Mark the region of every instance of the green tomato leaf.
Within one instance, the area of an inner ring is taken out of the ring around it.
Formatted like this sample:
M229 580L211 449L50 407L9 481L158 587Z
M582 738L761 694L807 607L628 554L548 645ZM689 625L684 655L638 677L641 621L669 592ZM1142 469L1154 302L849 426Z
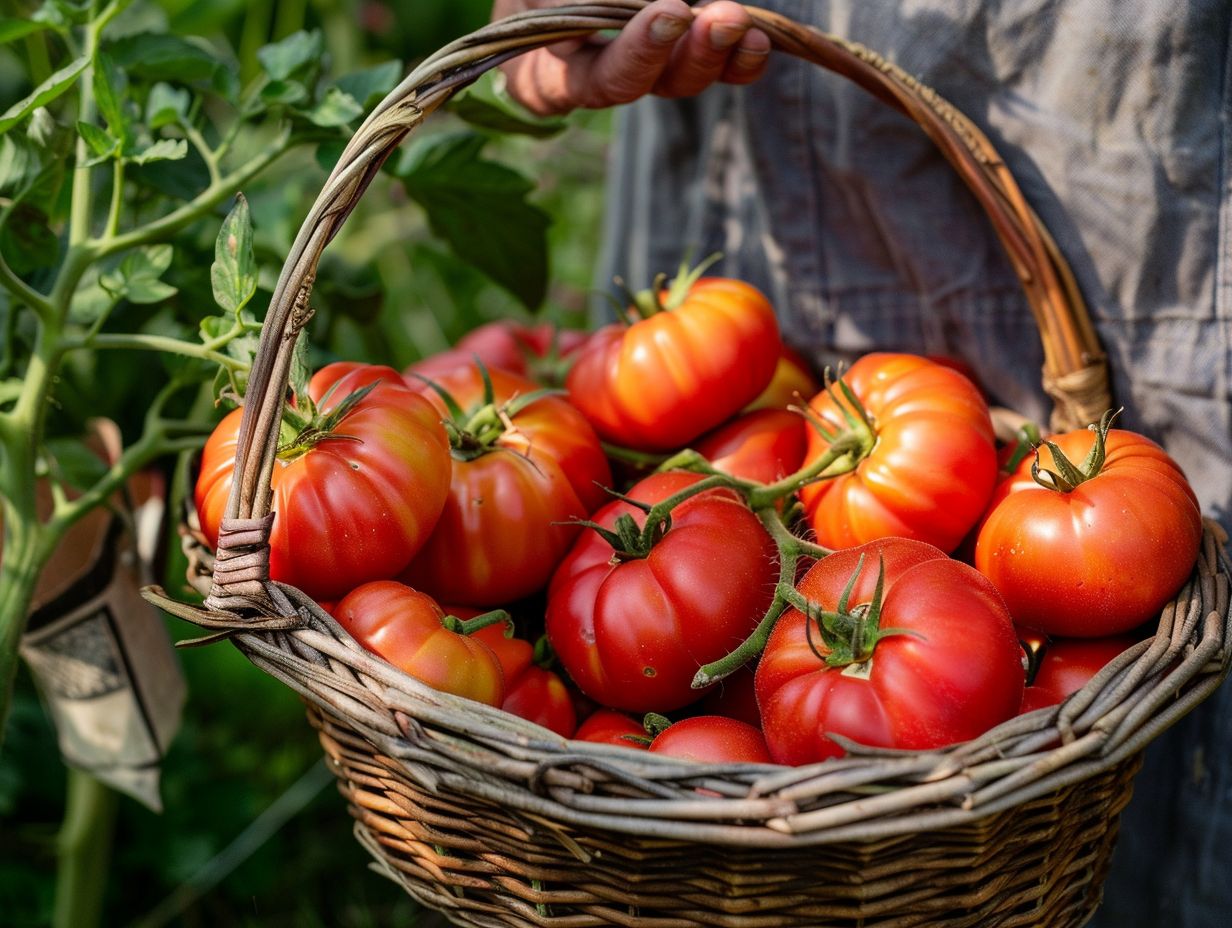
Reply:
M6 44L17 40L31 34L51 28L51 24L33 19L6 18L0 18L0 44Z
M191 102L191 95L187 90L174 87L166 82L157 82L150 89L146 104L145 121L150 130L157 130L166 126L178 124L186 119Z
M335 87L351 97L365 112L386 96L397 84L403 75L403 64L396 59L340 77L334 83Z
M163 139L155 142L141 151L131 156L129 160L134 164L141 165L156 161L179 160L186 157L188 150L187 142L182 139Z
M151 304L161 302L178 292L176 288L161 281L161 277L170 266L173 254L172 246L164 244L142 247L129 253L115 270L101 275L99 279L100 286L116 300L123 298L138 304Z
M256 54L263 69L272 81L285 81L294 77L301 79L317 70L324 52L324 47L321 33L315 30L308 32L301 30L279 41L260 48Z
M55 147L58 141L63 141L65 134L62 127L45 107L40 107L33 110L27 130L27 138L41 148L48 149Z
M77 125L77 130L96 157L89 163L98 163L103 160L107 160L117 154L120 148L120 141L106 130L97 126L79 121Z
M224 221L216 241L214 262L211 268L211 279L214 297L218 305L229 312L238 313L254 295L257 283L257 269L252 246L253 234L248 202L242 194L237 194L235 205Z
M15 103L0 116L0 133L5 133L37 108L45 106L69 90L89 63L88 56L81 56L51 75L23 99Z
M72 322L87 326L91 325L108 314L118 301L118 297L109 292L101 283L102 271L97 265L92 265L83 275L71 298L69 318Z
M26 139L16 134L0 136L0 192L10 196L23 192L35 181L43 167L43 160L39 150Z
M310 98L307 88L297 81L274 80L268 83L260 90L259 99L267 106L292 106L306 101Z
M535 186L529 179L508 167L481 157L486 138L475 133L458 135L433 137L410 149L398 171L409 195L425 208L432 230L447 241L458 256L479 269L530 308L538 307L546 294L548 215L525 199Z
M122 37L107 44L106 50L115 63L132 77L148 81L204 82L218 89L227 83L227 79L219 76L220 72L229 72L233 69L206 45L173 34L145 32Z
M323 128L333 128L346 126L362 116L364 111L354 98L336 87L331 87L320 102L310 110L305 111L304 115L314 124Z
M472 89L449 103L448 108L457 116L477 128L501 134L519 134L541 139L553 137L565 130L567 124L562 120L537 120L503 105L495 98Z
M106 53L99 53L93 73L93 88L97 107L112 136L119 139L122 147L126 144L131 135L130 124L125 108L125 99L127 92L127 79L124 73Z

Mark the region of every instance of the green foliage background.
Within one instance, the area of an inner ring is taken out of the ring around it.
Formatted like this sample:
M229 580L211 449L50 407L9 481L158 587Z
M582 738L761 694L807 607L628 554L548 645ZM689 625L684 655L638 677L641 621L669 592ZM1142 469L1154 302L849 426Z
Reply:
M179 654L190 688L184 723L164 766L162 816L120 799L103 924L359 926L440 924L394 886L368 870L366 854L350 835L350 818L328 779L312 773L322 754L295 695L251 666L227 644ZM418 205L449 187L448 157L427 189L399 181L399 165L378 181L326 255L314 299L311 352L315 364L341 356L404 366L490 318L529 316L523 301L535 303L534 285L499 285ZM302 29L320 29L331 75L400 62L401 68L487 20L491 0L417 0L383 3L366 0L140 0L124 14L139 28L193 37L234 50L241 80L259 70L258 49ZM425 152L532 170L536 186L526 199L548 216L548 286L538 314L568 325L584 321L592 279L601 206L600 183L608 117L592 113L571 119L567 131L546 138L476 135L474 128L444 114ZM0 764L0 922L7 926L41 926L49 919L55 880L54 838L64 810L65 778L50 725L27 674L21 672ZM321 184L335 147L324 145L285 157L244 190L252 209L260 283L253 307L259 316L292 236ZM150 393L147 366L115 352L105 356L86 353L64 373L49 427L51 435L75 435L90 416L113 417L127 435L137 435ZM155 303L130 299L115 311L129 330L181 332L217 309L209 300L209 262L223 210L177 235L174 261L155 285ZM31 35L0 48L0 112L30 92L48 51L43 35ZM287 794L308 804L251 855L225 851L238 834ZM228 873L218 885L195 897L194 882L211 859ZM8 0L0 9L9 19L27 18L40 4L27 0ZM0 242L11 260L38 245L39 229L19 242ZM170 178L156 163L138 168L142 182L156 189ZM171 557L163 582L170 591L183 587L183 562ZM481 165L496 186L518 186L516 178ZM169 618L173 638L193 637L198 631ZM192 157L176 169L192 171Z

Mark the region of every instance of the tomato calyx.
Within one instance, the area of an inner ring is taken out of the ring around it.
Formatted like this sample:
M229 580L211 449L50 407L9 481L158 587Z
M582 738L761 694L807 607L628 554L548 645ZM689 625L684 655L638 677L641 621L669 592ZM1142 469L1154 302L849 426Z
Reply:
M446 615L441 618L441 623L444 628L450 631L467 636L484 628L504 622L506 626L506 637L512 637L512 618L506 610L496 609L465 620L453 615Z
M328 412L322 413L319 408L328 402L337 384L330 387L323 397L320 404L314 404L306 392L296 398L297 405L284 404L282 420L280 426L280 440L276 453L279 460L289 462L303 456L324 440L339 440L360 441L353 436L340 433L337 429L349 414L379 385L380 381L376 381L359 388L348 395Z
M1041 487L1063 493L1070 493L1079 485L1099 475L1105 463L1107 436L1113 422L1122 410L1106 410L1099 422L1087 426L1095 435L1092 446L1082 464L1076 466L1054 442L1046 440L1040 444L1048 448L1053 459L1055 470L1048 470L1040 467L1039 445L1035 450L1035 458L1031 467L1031 476Z
M826 442L832 451L837 449L843 451L818 476L824 478L850 472L873 451L877 441L877 429L875 420L861 401L840 374L836 380L828 367L823 373L823 388L844 419L845 428L838 428L825 421L810 408L788 407L801 414Z
M648 319L661 312L669 312L682 305L693 287L708 269L722 258L721 253L715 252L690 270L688 256L683 260L674 278L669 279L666 273L657 274L650 288L633 293L627 290L618 278L617 282L631 307L630 318L634 315L643 320Z
M442 422L449 440L452 455L455 460L471 461L497 450L515 450L509 446L511 439L520 434L515 421L518 415L539 400L549 396L563 396L567 391L554 388L545 388L516 395L501 403L496 403L494 387L487 367L476 357L475 362L482 378L483 392L481 401L469 410L464 410L453 395L442 385L419 374L413 375L430 387L440 398L448 412ZM507 443L503 446L497 446L502 439ZM525 441L526 449L529 450L529 442Z
M610 490L614 497L636 508L646 515L640 527L630 513L623 513L616 517L611 529L590 520L578 520L578 524L596 531L613 549L613 561L617 563L647 557L656 545L671 530L673 509L692 498L707 491L719 488L732 488L730 479L725 475L717 474L685 487L672 495L652 505Z

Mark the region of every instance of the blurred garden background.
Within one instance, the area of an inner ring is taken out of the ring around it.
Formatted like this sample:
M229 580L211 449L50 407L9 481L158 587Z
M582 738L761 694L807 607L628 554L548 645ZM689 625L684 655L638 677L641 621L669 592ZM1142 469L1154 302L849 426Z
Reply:
M120 223L148 221L255 161L285 125L294 125L289 149L241 186L251 208L258 289L249 307L259 320L283 256L348 133L365 111L418 59L487 21L491 0L137 0L106 5L114 15L100 35L113 77L103 88L97 132L78 128L101 162L127 131L149 154L160 141L168 160L124 155L127 185L112 206ZM580 114L563 124L525 123L501 99L498 82L485 79L464 107L435 119L389 165L326 255L314 296L310 359L353 358L403 367L487 319L539 317L572 326L584 322L596 263L608 114ZM162 768L162 815L120 796L91 853L103 893L99 925L424 926L441 923L417 909L400 888L370 871L297 698L225 644L176 653L189 686L183 722ZM0 5L0 111L12 116L0 146L1 250L14 272L37 288L49 285L66 233L64 182L43 199L18 193L35 145L76 126L75 87L44 95L103 5L82 0L8 0ZM66 808L67 779L47 713L26 669L19 670L0 761L0 923L11 928L49 924L56 894L57 842ZM209 284L215 237L234 199L230 196L161 239L174 248L152 287L137 293L135 271L96 329L195 335L204 318L217 314ZM93 416L114 419L128 441L139 435L153 388L177 370L172 360L124 351L85 351L63 369L47 419L48 440L78 435ZM7 338L0 376L20 376L23 315L0 294L0 326ZM205 381L175 401L202 416L216 416L217 385ZM169 591L184 592L184 567L170 525L162 583ZM175 493L184 493L183 470L170 459L160 462ZM194 637L199 630L167 618L172 639ZM108 173L97 182L104 201Z

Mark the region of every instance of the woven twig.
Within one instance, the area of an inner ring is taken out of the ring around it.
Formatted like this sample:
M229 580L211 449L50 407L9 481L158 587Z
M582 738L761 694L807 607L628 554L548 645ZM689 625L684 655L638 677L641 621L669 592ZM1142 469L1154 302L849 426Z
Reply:
M1231 628L1226 537L1210 523L1194 578L1163 613L1157 635L1123 654L1064 704L1010 720L970 742L923 754L851 747L848 757L798 769L761 765L701 765L617 747L572 742L498 710L433 690L363 650L306 595L268 580L269 482L294 338L309 317L308 298L321 254L383 163L415 125L483 72L526 50L624 25L646 0L594 0L569 6L528 11L465 36L425 60L369 115L341 156L289 251L267 315L245 402L232 492L216 559L190 529L183 535L199 588L212 579L205 610L151 595L162 606L231 639L258 666L302 695L356 820L356 834L385 874L460 924L584 926L936 925L1081 925L1095 908L1123 806L1145 745L1217 687L1228 672ZM777 49L844 75L920 124L984 207L1025 289L1045 346L1044 388L1054 398L1057 429L1086 424L1111 405L1103 355L1070 268L982 131L938 95L873 52L752 6L747 8Z

